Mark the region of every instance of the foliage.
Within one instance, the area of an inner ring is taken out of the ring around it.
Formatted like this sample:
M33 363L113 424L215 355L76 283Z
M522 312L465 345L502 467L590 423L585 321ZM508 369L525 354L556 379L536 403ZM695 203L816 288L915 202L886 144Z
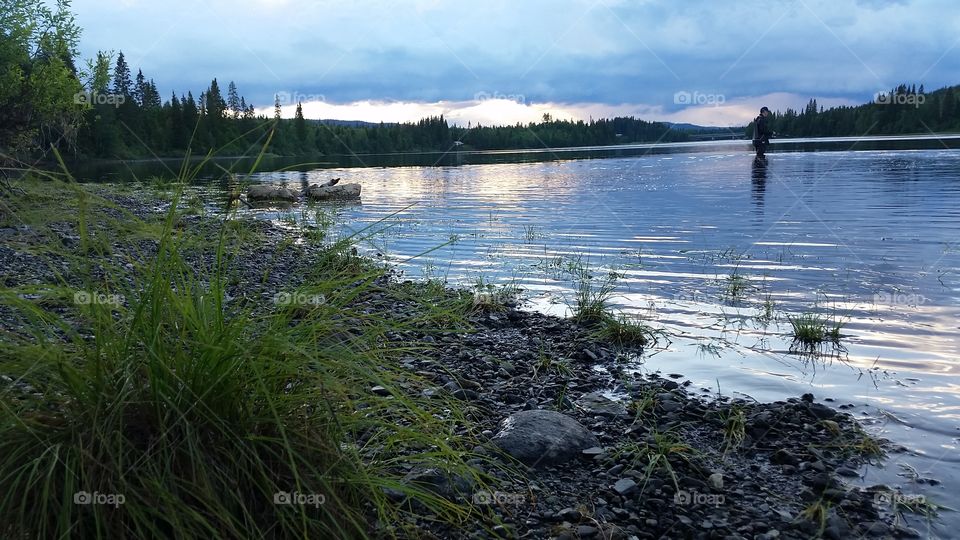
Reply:
M80 31L70 11L69 0L58 0L53 8L41 0L0 0L0 101L0 165L16 156L47 148L51 144L70 148L76 142L78 128L82 121L81 111L76 104L77 93L82 90L74 62Z

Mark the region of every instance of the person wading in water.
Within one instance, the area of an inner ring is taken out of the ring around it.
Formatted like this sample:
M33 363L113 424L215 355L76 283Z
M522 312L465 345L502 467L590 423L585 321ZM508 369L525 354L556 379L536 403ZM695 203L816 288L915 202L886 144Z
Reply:
M769 144L769 140L773 133L769 126L768 117L771 111L765 106L760 109L760 115L754 120L753 144L756 151L756 160L765 160L765 153L766 149Z

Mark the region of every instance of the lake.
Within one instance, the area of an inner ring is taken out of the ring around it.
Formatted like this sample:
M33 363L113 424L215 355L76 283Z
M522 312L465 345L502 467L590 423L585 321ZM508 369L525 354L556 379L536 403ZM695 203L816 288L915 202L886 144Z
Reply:
M337 215L335 233L343 235L372 224L383 231L361 247L371 254L381 253L411 277L434 277L469 286L479 281L523 287L526 308L565 315L576 283L567 270L572 264L590 267L597 281L616 271L615 307L664 333L659 342L634 361L635 370L685 374L699 389L767 401L810 393L856 415L871 431L907 448L907 453L892 454L883 466L862 469L862 484L886 483L953 507L960 489L960 157L958 137L779 141L770 151L766 167L756 167L744 141L542 151L423 156L381 166L378 158L360 156L311 170L255 173L252 181L299 185L335 178L363 184L362 204L323 206ZM814 351L799 349L792 341L790 318L811 313L842 324L839 347L828 343ZM306 215L298 208L279 212L267 208L250 212L265 219L299 219ZM945 512L936 528L943 532L958 524L955 512ZM221 192L216 184L204 188L214 201ZM921 482L931 476L941 485Z

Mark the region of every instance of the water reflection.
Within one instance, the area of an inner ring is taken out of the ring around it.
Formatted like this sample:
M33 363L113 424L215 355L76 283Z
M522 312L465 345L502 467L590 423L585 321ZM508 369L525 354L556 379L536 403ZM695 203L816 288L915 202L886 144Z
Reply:
M763 213L764 195L766 190L767 174L767 169L768 163L766 158L755 157L751 164L752 194L752 199L755 207L761 216Z

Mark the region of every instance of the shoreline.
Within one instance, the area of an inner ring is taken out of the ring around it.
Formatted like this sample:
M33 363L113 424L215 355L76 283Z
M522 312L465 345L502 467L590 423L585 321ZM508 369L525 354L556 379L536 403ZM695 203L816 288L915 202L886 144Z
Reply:
M363 290L350 304L351 310L401 318L419 309L411 298L424 296L465 308L452 324L429 311L415 323L383 333L378 342L387 349L407 350L396 358L394 385L376 385L364 390L388 400L410 393L429 402L450 403L458 409L454 438L471 450L463 456L476 475L470 476L404 462L392 469L402 484L415 485L469 510L467 521L454 524L431 520L403 491L386 490L391 502L409 511L411 530L444 538L476 537L638 538L689 537L777 538L919 536L918 531L894 524L898 497L908 497L883 485L861 490L842 481L861 464L883 457L883 445L866 434L851 415L821 403L809 393L779 402L761 403L719 395L712 389L695 387L679 373L645 377L624 370L624 364L638 348L617 345L597 335L597 327L517 309L505 294L480 303L471 292L446 288L442 283L404 281L389 270L376 278L377 289ZM246 253L234 259L239 277L227 290L227 298L249 300L259 310L277 309L266 291L307 284L299 272L326 249L322 243L276 252L265 289L251 297L245 293L266 270L264 255L296 233L253 220L236 222L256 234ZM3 248L15 252L4 260L4 275L20 277L6 287L50 279L18 246L27 246L39 230L3 227ZM536 433L527 439L506 445L510 427L526 411L551 411L572 421L573 432ZM113 188L86 185L78 189L94 191L135 216L156 220L163 207L149 197L119 193ZM216 230L217 217L181 216L184 230ZM61 221L54 228L69 248L77 231ZM597 444L568 446L578 432ZM370 536L392 533L404 537L406 530L373 528ZM111 248L116 258L133 253L119 243ZM0 369L6 385L23 375ZM530 449L548 459L526 459ZM198 249L199 262L210 260L202 248ZM520 463L504 456L504 452L520 457ZM537 436L549 443L537 448Z
M502 155L532 153L560 153L609 150L613 151L622 150L677 147L694 147L706 145L746 145L752 148L750 138L725 139L666 142L637 142L588 146L511 148L499 149L458 149L413 151L382 153L373 152L363 153L334 153L330 154L314 153L291 155L285 155L266 153L263 158L286 160L332 158L340 160L353 158L375 157L379 158L448 155ZM847 136L798 137L782 136L771 139L771 144L809 144L839 142L894 142L915 140L920 141L960 138L960 132L914 133L874 135L867 137ZM123 158L65 158L68 165L85 165L101 167L110 165L183 162L182 154L166 156ZM256 159L257 155L237 156L218 156L192 155L189 162L208 161L231 161ZM45 163L54 168L59 169L59 164L54 160ZM326 163L336 164L336 161Z

